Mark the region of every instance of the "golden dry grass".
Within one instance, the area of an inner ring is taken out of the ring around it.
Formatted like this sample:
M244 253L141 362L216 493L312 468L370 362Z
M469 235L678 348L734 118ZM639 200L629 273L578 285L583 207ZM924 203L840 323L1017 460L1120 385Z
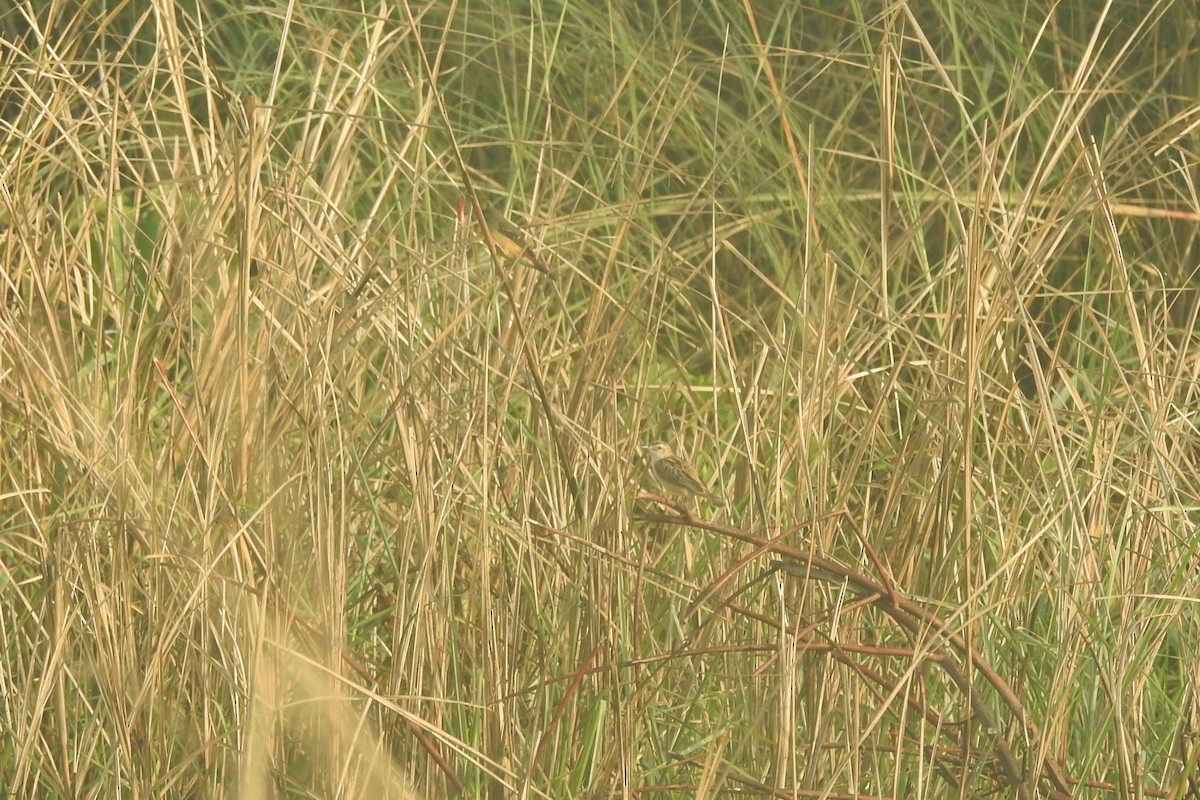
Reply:
M925 9L679 5L656 10L575 4L232 8L75 3L1 11L0 464L1 780L13 797L767 797L1186 796L1195 784L1197 697L1196 260L1196 24L1183 3L1115 4L1094 11L936 4ZM725 512L655 498L638 447L666 438L734 501ZM523 222L553 271L550 279L489 253L473 220L486 207Z

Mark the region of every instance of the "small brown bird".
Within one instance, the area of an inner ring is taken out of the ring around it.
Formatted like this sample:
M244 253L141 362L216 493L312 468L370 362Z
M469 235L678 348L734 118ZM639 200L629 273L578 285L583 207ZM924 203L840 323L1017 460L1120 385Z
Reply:
M484 213L484 228L485 238L508 259L523 258L531 263L533 267L545 274L550 274L545 264L528 246L526 235L520 228L494 209L487 209Z
M686 461L673 453L672 449L666 442L657 442L643 447L649 453L651 473L667 492L687 497L698 496L705 498L718 505L725 506L725 500L717 494L709 492L695 469Z

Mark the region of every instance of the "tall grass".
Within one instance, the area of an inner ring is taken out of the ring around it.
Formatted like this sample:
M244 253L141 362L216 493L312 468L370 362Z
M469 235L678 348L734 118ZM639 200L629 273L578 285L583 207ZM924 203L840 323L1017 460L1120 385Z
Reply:
M1187 3L893 5L470 3L396 6L18 3L0 14L0 223L0 716L0 782L12 797L768 797L1183 796L1197 792L1197 370L1197 26ZM731 501L728 511L659 496L638 445L667 438ZM522 222L553 271L549 278L490 253L474 218L491 206Z

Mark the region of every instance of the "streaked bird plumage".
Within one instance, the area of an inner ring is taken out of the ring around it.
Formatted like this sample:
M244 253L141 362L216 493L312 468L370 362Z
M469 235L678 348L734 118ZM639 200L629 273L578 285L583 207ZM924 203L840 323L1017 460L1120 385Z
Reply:
M667 492L682 495L686 497L697 496L703 497L718 505L725 505L724 499L718 495L709 491L697 472L686 460L674 454L672 448L666 442L657 442L643 447L650 457L650 472Z

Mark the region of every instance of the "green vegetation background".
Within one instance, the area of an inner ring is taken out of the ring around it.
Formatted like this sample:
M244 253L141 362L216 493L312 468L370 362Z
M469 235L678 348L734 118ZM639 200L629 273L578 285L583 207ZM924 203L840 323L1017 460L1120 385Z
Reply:
M441 2L425 4L13 2L0 12L0 774L11 797L762 797L1195 796L1198 723L1197 272L1200 52L1190 3L762 3ZM679 518L652 493L639 445L668 439L731 503ZM473 220L487 206L520 221L553 271L549 278L490 255ZM833 560L888 589L873 596L767 565L787 549ZM901 625L897 597L922 608L921 624Z

